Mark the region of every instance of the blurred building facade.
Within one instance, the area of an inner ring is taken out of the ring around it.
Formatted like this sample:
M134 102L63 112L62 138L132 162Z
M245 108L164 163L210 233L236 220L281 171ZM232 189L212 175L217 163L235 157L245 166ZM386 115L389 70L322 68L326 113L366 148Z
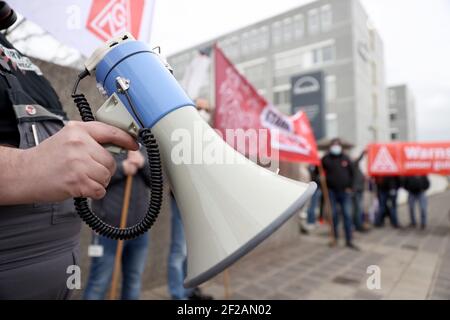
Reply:
M416 141L416 124L415 101L413 96L407 85L403 84L401 85L392 86L387 89L387 94L390 119L390 134L392 140L407 141Z
M271 102L286 114L291 113L291 77L304 73L319 71L324 72L326 120L327 136L331 138L337 135L356 144L358 150L373 140L386 141L390 140L389 117L386 98L385 73L383 43L377 31L371 26L368 15L358 0L319 0L243 28L175 54L167 59L174 68L176 77L181 80L187 67L198 51L217 43L227 56L261 93ZM213 91L207 84L201 91L202 97L214 102Z

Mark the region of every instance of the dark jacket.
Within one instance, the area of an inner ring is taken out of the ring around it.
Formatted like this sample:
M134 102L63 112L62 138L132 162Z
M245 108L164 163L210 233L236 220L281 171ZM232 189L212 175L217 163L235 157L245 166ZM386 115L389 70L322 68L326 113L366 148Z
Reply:
M314 165L310 165L309 164L308 169L310 175L311 181L315 182L316 183L318 188L320 188L321 185L320 180L320 176L318 168L319 167Z
M104 198L100 200L93 201L92 204L93 211L103 220L109 224L117 227L120 225L120 221L124 197L126 178L127 178L123 171L122 162L127 158L127 154L114 155L117 165L117 169L106 191L107 192ZM149 199L149 189L150 185L148 164L145 152L143 152L146 162L143 168L139 170L133 177L132 183L131 196L127 220L127 226L132 226L141 220L145 215L148 207Z
M418 194L425 191L430 187L430 183L428 177L426 176L409 176L404 178L404 182L403 185L405 189L409 192L414 194Z
M351 161L348 156L344 154L338 155L326 154L322 159L322 163L326 176L326 181L329 189L333 191L338 192L345 191L345 189L351 189L353 185L353 181L354 177L353 168Z
M358 192L362 192L365 190L366 178L364 174L361 170L360 167L360 163L363 157L364 157L364 153L363 153L352 163L353 167L353 191Z
M395 176L386 176L382 177L377 177L376 180L377 190L383 192L388 192L392 190L398 190L401 186L401 181L399 177Z

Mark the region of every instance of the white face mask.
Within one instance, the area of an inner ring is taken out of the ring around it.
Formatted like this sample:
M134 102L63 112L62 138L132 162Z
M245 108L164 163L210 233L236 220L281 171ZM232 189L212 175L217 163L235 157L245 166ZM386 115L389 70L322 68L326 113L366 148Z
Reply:
M334 155L340 155L342 152L342 146L338 145L332 145L330 148L330 153Z

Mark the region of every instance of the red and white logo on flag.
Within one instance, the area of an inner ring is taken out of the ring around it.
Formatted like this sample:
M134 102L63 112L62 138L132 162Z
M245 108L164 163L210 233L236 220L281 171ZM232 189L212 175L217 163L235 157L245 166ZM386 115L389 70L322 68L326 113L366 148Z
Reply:
M103 41L107 40L114 36L127 31L132 33L134 37L138 38L141 24L144 4L144 0L93 0L87 23L87 29Z
M370 168L370 171L374 173L397 173L399 169L391 154L389 150L386 146L381 146L375 156Z

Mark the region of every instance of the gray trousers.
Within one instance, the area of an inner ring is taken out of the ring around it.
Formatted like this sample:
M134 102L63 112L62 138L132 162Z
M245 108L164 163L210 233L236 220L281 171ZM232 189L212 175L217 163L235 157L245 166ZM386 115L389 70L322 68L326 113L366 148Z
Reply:
M69 299L72 291L68 289L67 280L72 273L66 273L68 265L77 265L78 256L78 252L68 252L40 262L8 270L4 270L0 272L0 300L44 300Z

